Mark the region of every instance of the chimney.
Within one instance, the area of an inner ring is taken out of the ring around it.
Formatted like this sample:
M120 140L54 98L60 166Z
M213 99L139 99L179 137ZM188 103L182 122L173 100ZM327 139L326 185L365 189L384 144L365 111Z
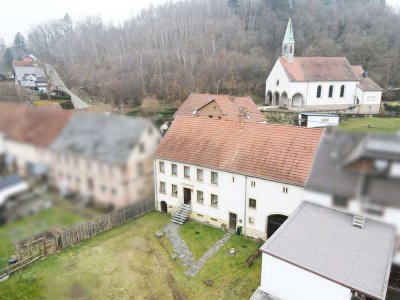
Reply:
M368 78L368 71L364 71L362 75L364 78Z

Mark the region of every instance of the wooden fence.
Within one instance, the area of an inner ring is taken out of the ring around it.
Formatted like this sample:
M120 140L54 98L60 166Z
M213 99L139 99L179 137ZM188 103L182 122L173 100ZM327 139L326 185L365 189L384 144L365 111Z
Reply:
M155 210L154 200L151 199L128 205L127 207L120 209L87 222L70 226L54 232L44 232L19 242L15 245L18 262L0 269L0 280L5 277L10 275L40 258L55 253L91 237L119 226L154 210Z

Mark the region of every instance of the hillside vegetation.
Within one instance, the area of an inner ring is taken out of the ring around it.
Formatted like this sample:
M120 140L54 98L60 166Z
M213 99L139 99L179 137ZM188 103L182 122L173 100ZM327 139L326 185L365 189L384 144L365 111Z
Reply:
M98 17L91 17L75 22L67 15L62 19L38 25L31 30L28 39L30 50L42 59L54 63L64 73L69 85L108 102L121 102L139 104L143 97L151 96L170 101L184 99L192 91L217 93L250 94L263 99L265 81L280 51L284 33L289 16L293 19L295 39L295 54L311 56L347 56L351 64L361 64L381 86L400 86L400 73L395 69L400 63L400 41L399 37L400 19L399 12L388 6L381 0L242 0L187 0L169 3L148 9L119 26L107 25Z

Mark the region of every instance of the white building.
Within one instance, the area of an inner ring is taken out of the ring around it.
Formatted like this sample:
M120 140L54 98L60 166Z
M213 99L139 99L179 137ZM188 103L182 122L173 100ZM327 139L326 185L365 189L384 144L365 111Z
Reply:
M281 106L296 110L349 110L353 112L364 113L378 113L380 107L382 90L372 79L368 78L368 72L365 72L361 66L351 66L346 57L295 57L294 52L295 44L291 20L289 20L282 46L282 56L279 57L266 81L266 105L277 106Z
M158 210L165 212L173 212L183 204L191 205L191 218L201 222L209 222L212 226L225 227L235 230L240 225L243 229L244 234L255 237L265 238L273 233L300 204L303 196L303 188L307 180L318 144L323 133L322 129L313 129L294 126L265 124L259 123L186 116L177 116L157 150L154 164L155 168L156 206Z
M400 271L400 142L400 136L389 136L370 135L359 133L352 133L337 131L333 131L325 134L321 141L309 179L307 183L304 199L329 207L333 207L349 211L392 224L397 228L397 242L394 262Z
M395 230L393 226L371 219L362 219L362 223L354 222L355 218L353 214L328 208L307 202L303 202L299 207L270 239L261 247L262 255L262 264L261 285L251 299L264 300L278 299L291 300L335 300L364 299L385 299L386 295L393 254Z

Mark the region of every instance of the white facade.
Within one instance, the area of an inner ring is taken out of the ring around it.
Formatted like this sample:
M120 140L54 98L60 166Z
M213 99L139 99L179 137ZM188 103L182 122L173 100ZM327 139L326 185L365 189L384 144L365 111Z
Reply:
M299 126L304 125L309 128L327 127L330 126L338 126L339 122L339 116L333 115L328 115L318 114L314 115L310 114L307 115L303 114L299 114Z
M205 168L198 166L165 160L155 159L156 207L162 212L162 201L167 204L168 212L172 212L184 202L184 189L190 190L192 210L190 218L203 222L208 222L214 226L225 226L235 230L237 226L243 226L243 234L259 238L266 238L268 216L277 214L287 216L291 214L301 202L303 194L303 187L296 186L233 173ZM218 176L218 184L211 184L211 172L216 172ZM211 205L211 195L218 196L218 206ZM190 169L190 178L184 178L184 166ZM203 170L203 180L197 180L197 169ZM230 214L236 214L236 224L230 224ZM177 165L177 175L172 175L172 163ZM197 199L198 191L203 192L203 202ZM177 187L177 195L172 194L172 184ZM164 173L160 168L160 162L164 163ZM161 185L165 185L165 193L160 189Z
M263 252L262 257L262 264L261 287L262 290L280 299L289 300L318 300L322 299L327 300L349 300L351 297L351 290L343 286L315 274L311 272L298 267Z

